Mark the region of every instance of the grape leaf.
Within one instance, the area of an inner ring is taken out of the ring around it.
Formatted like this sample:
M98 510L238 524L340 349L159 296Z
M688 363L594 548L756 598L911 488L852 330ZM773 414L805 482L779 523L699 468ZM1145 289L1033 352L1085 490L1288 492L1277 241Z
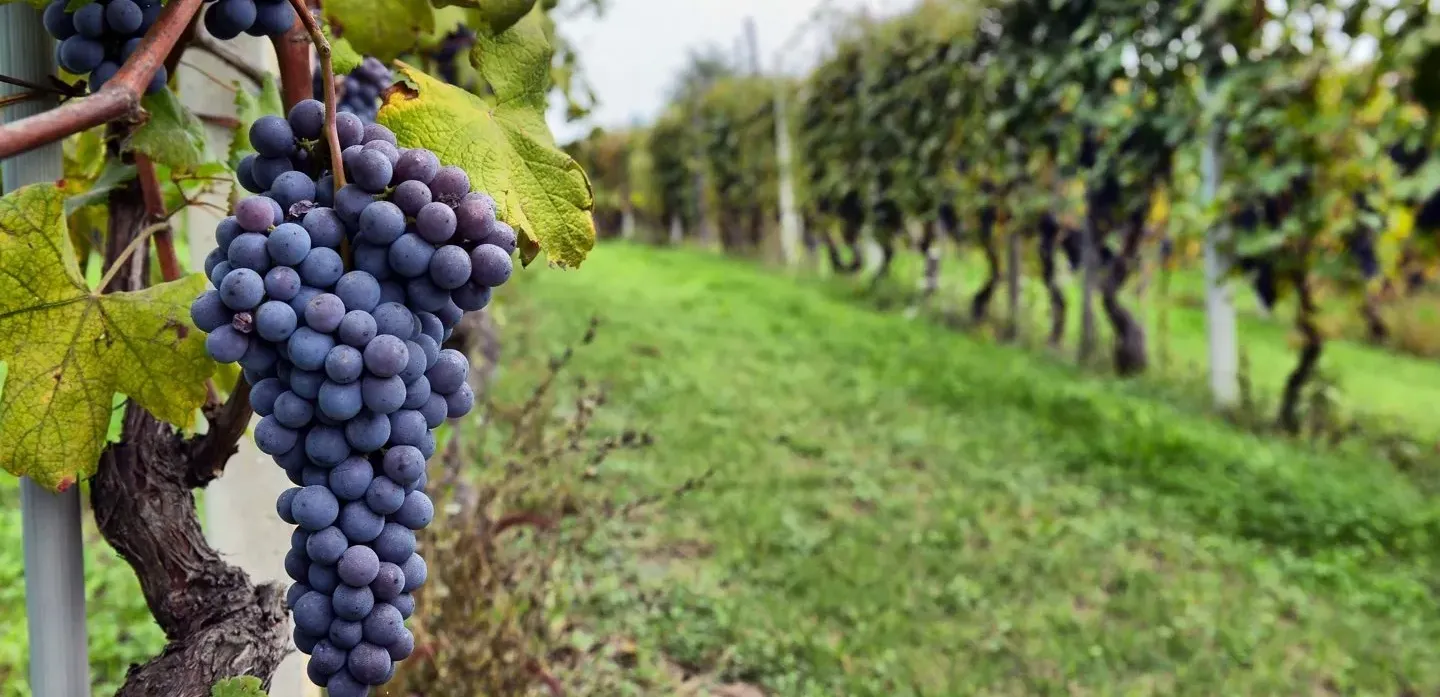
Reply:
M337 34L347 40L358 53L377 57L383 61L391 60L408 51L420 42L420 38L434 31L434 11L427 0L328 0L324 6L324 16Z
M173 91L165 89L144 97L142 104L150 117L126 141L125 149L145 154L154 162L182 170L191 170L208 160L205 132L202 122L181 103L179 98Z
M0 403L0 468L53 489L63 489L93 473L106 437L115 393L122 392L158 418L179 426L189 426L206 396L204 383L216 366L205 354L203 335L193 329L182 339L182 331L189 325L188 304L206 288L201 274L134 292L97 294L86 285L66 230L63 193L51 183L27 186L0 198L0 259L5 259L0 281L0 355L8 362L8 373Z
M587 175L574 159L557 148L544 118L551 52L542 22L549 20L538 10L503 34L477 38L476 56L487 50L476 68L491 87L494 95L483 98L439 81L406 64L396 63L405 80L388 91L377 120L392 129L405 147L425 147L435 152L443 163L459 166L467 171L475 188L492 194L500 205L502 218L520 232L521 260L528 265L542 249L551 263L567 267L578 267L595 244L595 227L590 213L594 205L593 189Z
M268 697L263 688L263 684L260 679L252 676L242 676L221 680L212 687L211 697Z
M345 75L357 69L363 63L363 58L353 47L348 40L341 38L331 38L330 42L332 51L331 58L333 71L337 77Z

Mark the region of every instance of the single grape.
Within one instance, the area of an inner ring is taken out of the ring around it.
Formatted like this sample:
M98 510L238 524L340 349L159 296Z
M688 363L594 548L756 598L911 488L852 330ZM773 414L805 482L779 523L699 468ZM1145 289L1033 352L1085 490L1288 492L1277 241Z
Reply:
M411 279L405 283L406 293L411 305L421 310L435 313L439 316L439 311L451 301L449 292L439 287L432 282L427 275Z
M207 31L217 39L227 41L235 38L253 25L257 14L257 9L253 0L222 0L211 5L205 14L204 23Z
M367 697L370 693L370 687L354 678L348 669L339 671L332 675L324 686L328 697ZM348 652L347 654L347 666L348 664Z
M432 391L444 395L456 392L461 386L465 384L469 369L468 359L459 351L452 349L445 349L440 352L436 364L426 372Z
M413 633L405 628L394 643L386 647L390 656L393 661L401 661L412 655L415 647L415 641Z
M318 392L325 379L324 371L312 371L296 368L291 371L289 382L291 390L297 394L308 399L318 399Z
M300 597L312 590L306 584L299 582L295 582L290 585L287 591L286 601L285 605L287 609L292 609Z
M372 313L377 325L377 333L381 335L389 335L404 340L409 339L412 334L414 320L412 314L404 305L397 303L381 303Z
M360 310L368 312L374 309L379 303L380 285L373 275L363 271L351 271L340 278L336 285L336 294L343 303L344 307L350 310Z
M203 332L210 332L219 327L228 324L232 321L234 313L222 300L219 292L215 290L207 290L192 303L190 311L192 322Z
M362 242L353 247L353 262L356 270L370 275L378 281L383 281L392 277L393 273L389 264L389 246L367 244Z
M391 172L393 176L393 167L398 161L400 152L394 145L384 141L373 141L367 143L362 147L366 150L372 150L380 153L385 156L387 160L392 166Z
M409 359L409 352L404 340L390 334L379 334L366 347L363 354L366 369L373 375L382 378L386 378L396 375L407 366Z
M316 183L307 175L298 171L290 171L279 174L274 180L270 189L270 196L279 203L282 209L289 211L293 206L302 202L313 202L316 197Z
M211 358L221 363L233 363L238 361L243 357L249 346L249 337L236 330L230 325L226 325L217 328L206 337L206 349ZM403 395L403 382L401 387Z
M348 650L359 644L363 637L363 628L359 622L336 619L331 625L327 638L338 647ZM337 675L346 675L345 670ZM344 563L342 559L342 568Z
M273 158L288 157L295 152L296 146L294 133L287 119L277 115L264 115L254 121L249 130L250 144L260 156Z
M423 377L426 370L426 356L422 347L412 340L405 342L408 354L407 365L397 375L407 386L411 383ZM417 330L414 335L420 335Z
M229 246L227 254L227 260L233 269L249 269L259 274L266 273L272 264L267 245L267 238L264 234L247 232L236 237ZM261 287L263 288L263 278Z
M284 384L277 378L268 378L259 381L252 386L250 394L250 402L254 412L262 417L269 416L273 411L274 403L280 393L285 391Z
M234 217L243 229L249 232L260 233L267 231L273 225L273 214L272 201L265 196L250 196L238 202L235 207Z
M362 353L354 347L344 344L340 344L331 349L325 360L325 371L330 380L340 384L349 384L359 379L363 371L364 365Z
M503 250L507 256L514 253L517 247L517 236L515 230L507 223L498 220L490 226L488 235L481 242L496 246Z
M92 39L83 36L75 35L64 40L59 46L57 62L66 70L72 73L83 75L91 72L103 62L105 57L105 50L102 44Z
M391 431L390 446L409 446L418 447L424 440L424 436L429 430L423 414L416 410L402 409L389 415L391 423ZM420 475L424 470L423 458L418 471L414 472L412 477L405 479L393 477L399 484L408 484L418 479ZM390 453L394 453L397 449L393 447L387 454L387 462Z
M313 563L328 565L335 565L349 545L345 536L337 527L331 526L309 535L306 542L305 549L308 556ZM394 540L390 540L387 544L403 544L403 539L398 537ZM384 532L381 537L386 537ZM391 537L396 537L392 532Z
M432 336L427 333L422 332L416 336L413 340L416 344L420 346L426 360L424 370L427 371L435 365L439 358L440 344Z
M462 384L459 389L445 397L447 405L447 418L459 418L469 413L474 406L474 393L469 384Z
M251 340L245 353L239 361L245 372L249 374L268 377L274 374L275 367L278 360L278 354L272 346L263 341Z
M305 453L315 463L327 468L336 466L350 456L351 451L345 437L343 429L333 426L318 425L311 429L305 440ZM341 530L345 529L342 521ZM324 394L324 386L320 389Z
M398 564L382 562L378 566L377 575L370 585L373 594L377 601L389 602L401 594L405 583L404 575Z
M308 327L300 327L294 331L289 340L288 345L289 360L297 367L310 371L319 371L323 369L326 356L335 345L334 339L331 335L319 332Z
M451 206L458 204L470 191L470 180L468 174L461 168L454 166L445 166L440 168L434 178L430 181L429 186L435 200L443 202Z
M262 0L257 3L257 14L254 22L246 32L253 36L279 36L284 34L295 24L296 15L292 6L284 0L276 2L269 2Z
M251 167L252 177L259 188L263 190L269 190L281 175L294 169L291 157L281 157L275 158L257 157L253 162Z
M283 563L287 576L298 583L305 583L308 589L308 582L309 570L311 565L304 551L292 549L285 556Z
M470 280L472 273L472 265L470 256L461 247L453 245L446 245L436 250L431 258L429 266L429 274L432 281L437 287L447 290L451 290L467 284Z
M432 203L432 195L430 189L425 184L415 181L405 181L396 186L390 196L390 201L399 207L406 216L414 218L425 208Z
M315 99L306 99L297 103L291 109L288 115L288 121L295 137L306 140L318 140L324 137L324 131L326 112L323 102Z
M312 532L324 529L335 523L340 511L339 501L325 486L306 486L296 493L292 502L292 513L297 525ZM410 506L410 499L407 495L406 505ZM401 512L406 511L403 506Z
M433 152L423 148L412 148L402 153L394 169L395 183L410 180L422 182L428 185L438 173L440 166L439 160Z
M316 288L327 289L333 287L344 272L343 262L336 251L327 247L313 247L298 269L301 277L305 284Z
M354 228L359 225L363 211L367 210L375 200L373 196L357 185L353 184L347 184L336 192L333 208L345 225Z
M381 124L371 123L364 126L362 139L366 144L376 141L382 141L392 146L397 146L398 144L395 134L387 127ZM388 70L386 70L385 81L389 80Z
M335 190L333 174L327 172L317 183L316 205L323 207L333 208L334 204L334 194Z
M455 209L457 221L457 234L460 241L470 243L479 243L489 235L491 226L496 222L496 205L494 199L484 193L473 193L465 196Z
M436 250L429 242L414 233L405 233L396 240L389 248L388 257L390 267L398 274L407 278L413 278L421 276L427 273L432 258Z
M319 332L328 333L334 333L338 328L346 312L346 306L339 296L328 293L321 293L313 298L307 303L305 313L305 321L307 326Z
M274 416L282 425L292 429L301 429L312 421L314 414L314 405L308 400L297 395L292 391L287 391L277 397L274 407Z
M369 509L363 501L355 501L346 504L340 513L338 524L352 542L358 544L368 543L374 540L382 531L385 521L384 517L380 516Z
M328 633L334 617L330 598L320 592L311 591L300 598L295 604L293 615L294 621L297 628L313 635L322 636Z
M341 149L356 145L362 145L364 135L364 124L362 120L352 114L336 114L336 129Z
M444 396L434 392L432 386L432 393L424 405L418 409L425 416L428 427L432 429L439 428L444 422L448 415L448 405Z
M144 21L144 16L139 5L132 0L110 0L109 4L105 9L105 20L111 32L122 35L133 34L140 29Z
M485 308L491 300L493 292L490 287L468 283L450 291L453 302L464 311L478 311Z
M307 664L307 674L316 685L324 686L328 679L345 668L348 652L337 647L327 639L321 639L316 643L311 652L311 657ZM393 649L389 652L394 655Z
M365 497L373 482L373 466L362 456L350 456L329 471L329 487L339 500L346 501L353 501Z
M380 646L388 646L399 640L401 632L405 631L404 620L397 608L382 602L374 605L373 611L363 621L363 635L364 641ZM388 660L388 652L386 658Z
M406 400L402 405L402 409L411 410L419 410L427 404L432 393L428 379L422 375L414 381L406 383ZM424 418L423 412L421 412L422 418ZM428 418L424 420L428 423Z
M65 11L69 0L56 0L46 7L42 17L43 24L50 35L59 42L76 35L76 29L73 20L73 15Z
M312 563L309 567L306 580L307 585L311 586L315 591L327 595L331 594L341 585L334 566Z
M383 468L386 476L396 483L405 486L417 481L426 469L426 463L418 448L410 445L400 445L387 450L383 459ZM392 421L392 433L394 427Z
M345 314L338 330L338 335L341 341L350 346L357 348L364 348L377 334L377 324L369 312L353 310Z
M390 433L390 423L387 415L367 411L363 411L346 424L346 438L353 449L359 452L371 452L379 450L388 442Z
M257 158L256 154L248 154L241 160L236 169L236 177L242 188L252 193L260 193L264 191L266 187L261 187L254 177L254 164Z
M256 333L267 341L279 343L288 339L295 330L297 325L297 319L292 309L284 302L272 300L261 305L255 314L255 321Z
M406 393L403 381L398 377L383 378L372 376L366 376L361 380L362 396L365 407L378 414L388 415L401 408L404 402Z
M265 248L271 261L280 265L293 267L303 262L311 250L311 242L309 234L302 226L292 223L283 223L274 229L266 240Z
M338 248L345 237L345 225L337 213L332 208L324 207L316 207L306 213L302 220L301 225L310 235L312 245L319 247Z
M347 665L349 672L354 679L363 684L374 686L382 684L389 676L392 665L388 651L381 647L367 642L362 642L350 651L347 658Z
M341 584L335 590L332 596L332 603L335 616L342 619L353 621L360 621L365 619L371 612L375 605L373 594L368 586L357 587Z
M407 619L415 612L415 601L413 595L408 593L403 593L392 600L388 602L401 612L402 617Z
M107 60L102 62L91 71L89 78L89 88L91 93L98 92L111 79L118 73L120 66L117 62Z
M387 523L379 536L372 545L381 561L399 564L407 560L416 550L416 535L414 531L396 523Z
M509 254L499 247L488 243L477 246L471 253L471 259L473 271L471 281L476 284L491 287L503 285L511 276L513 269L513 263Z
M376 201L367 205L358 218L358 235L359 239L370 244L381 246L389 246L405 233L406 223L404 214L396 205L387 201Z
M420 555L414 554L401 565L401 569L405 577L404 593L408 594L422 587L428 578L428 566ZM398 603L392 603L404 613L404 608ZM411 496L418 494L423 497L423 492L412 492Z
M350 180L368 192L375 194L381 193L389 186L393 173L393 166L389 158L381 151L374 149L362 149L347 160L346 166L350 176Z
M362 391L360 382L352 381L344 384L328 381L322 385L319 395L318 404L322 413L326 416L339 422L344 422L354 417L361 412L363 405ZM340 347L352 351L356 350L347 346Z
M264 281L265 292L271 299L286 302L296 297L302 285L299 273L289 266L277 266L272 268L265 274Z
M92 39L102 39L105 35L105 5L98 3L94 3L82 7L76 10L73 15L73 22L76 32L81 36Z

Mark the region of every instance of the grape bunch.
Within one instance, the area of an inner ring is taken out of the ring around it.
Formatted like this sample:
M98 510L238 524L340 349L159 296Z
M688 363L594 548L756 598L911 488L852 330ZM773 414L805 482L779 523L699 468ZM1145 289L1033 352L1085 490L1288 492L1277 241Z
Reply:
M214 37L221 40L231 40L243 33L257 37L284 35L294 24L297 16L289 0L205 0L211 5L204 13L204 27Z
M339 100L338 111L357 115L364 124L373 123L377 117L381 94L392 83L393 75L383 62L373 57L365 57L361 65L347 75L336 85L337 99ZM322 74L317 70L314 74L313 94L317 100L324 100Z
M45 9L42 18L47 31L57 42L55 62L70 73L86 76L92 93L100 90L119 70L122 64L137 50L146 31L153 25L161 10L161 0L97 0L72 12L66 10L69 0L53 0ZM168 78L166 69L162 65L156 72L147 88L147 92L155 92L164 88Z
M462 25L443 37L437 46L429 53L429 57L436 63L440 77L447 83L453 85L459 85L459 77L456 59L473 46L476 36L473 30Z
M434 428L473 409L466 356L441 346L466 311L481 310L511 274L516 232L496 217L493 198L473 191L465 170L442 164L428 149L401 149L390 129L339 113L336 123L348 183L332 195L322 103L306 99L285 117L263 116L248 131L256 151L240 181L253 195L239 201L215 231L217 244L204 265L213 286L192 303L191 315L215 361L241 364L253 407L261 418L254 436L260 451L272 456L295 485L277 500L277 515L296 527L284 565L293 581L286 604L293 611L295 645L310 656L308 677L335 697L363 696L392 677L395 664L414 651L414 636L404 624L416 608L413 593L427 580L427 565L417 551L416 533L432 521L435 507L426 493L427 461L437 448ZM349 263L337 250L350 249Z

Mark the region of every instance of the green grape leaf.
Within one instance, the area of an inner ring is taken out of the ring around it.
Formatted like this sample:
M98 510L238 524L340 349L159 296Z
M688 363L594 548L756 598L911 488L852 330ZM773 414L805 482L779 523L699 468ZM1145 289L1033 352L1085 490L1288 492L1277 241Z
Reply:
M425 147L435 152L442 162L465 169L476 189L491 194L499 203L501 218L519 231L522 263L528 264L543 250L551 264L578 268L594 245L596 232L591 214L595 198L589 178L575 160L557 148L544 120L543 90L539 102L529 99L532 89L507 81L510 91L483 98L444 83L407 64L396 63L404 80L387 93L377 120L394 131L403 147ZM527 53L515 50L507 55L548 65L548 51L534 49ZM488 65L491 76L499 73L498 63Z
M67 197L64 205L65 215L71 216L81 209L91 205L105 203L112 192L132 180L136 175L136 166L129 164L125 164L116 159L111 159L106 162L104 167L87 189L81 193Z
M436 6L441 8L453 6L472 8L479 10L479 21L492 33L500 33L507 30L527 15L537 5L536 0L434 0Z
M427 0L328 0L324 6L324 16L337 35L347 40L356 52L388 61L410 51L425 36L434 31L434 11Z
M142 103L150 118L126 140L125 149L147 155L152 161L178 169L191 170L208 160L205 131L202 122L182 104L178 96L171 90L167 89L145 96Z
M0 468L59 491L94 473L109 428L114 394L122 392L158 418L180 426L190 426L206 395L204 383L216 366L205 354L203 335L189 327L188 306L205 288L205 279L199 274L136 292L97 294L86 285L66 229L63 193L51 183L27 186L0 198L0 255L6 272L0 276L0 354L9 364L0 405Z
M228 153L227 160L231 169L237 169L242 158L253 151L248 139L248 132L254 121L265 115L283 115L284 109L278 86L273 76L267 73L263 77L263 81L258 94L252 94L249 89L237 83L235 102L237 123Z
M263 688L263 684L260 679L252 676L242 676L221 680L212 687L211 697L268 697Z
M549 38L551 20L544 12L535 10L518 23L501 32L478 31L475 43L471 50L471 61L484 81L489 84L497 102L503 105L515 102L535 110L542 126L544 113L551 84L549 80L553 55L553 47ZM553 145L549 131L546 127L541 130Z
M332 69L337 77L345 75L357 69L363 61L363 56L355 50L348 40L341 38L330 38Z

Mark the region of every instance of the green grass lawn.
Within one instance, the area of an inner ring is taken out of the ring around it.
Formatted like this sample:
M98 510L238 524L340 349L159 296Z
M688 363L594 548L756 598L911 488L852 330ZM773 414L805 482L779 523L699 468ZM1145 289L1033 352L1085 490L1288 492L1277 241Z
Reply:
M1156 397L1036 355L838 299L826 283L785 279L740 261L608 243L579 272L524 272L507 308L507 361L500 390L523 390L544 367L545 357L579 335L592 313L603 318L600 338L577 355L574 370L611 390L599 421L605 429L642 428L656 437L656 447L608 464L619 491L652 492L714 467L716 474L702 490L672 501L641 526L609 536L588 563L585 611L596 632L635 641L643 665L668 664L725 681L748 681L775 695L1122 695L1433 694L1440 686L1440 616L1432 555L1440 530L1440 507L1383 462L1312 451L1246 433ZM636 679L632 694L674 694Z

